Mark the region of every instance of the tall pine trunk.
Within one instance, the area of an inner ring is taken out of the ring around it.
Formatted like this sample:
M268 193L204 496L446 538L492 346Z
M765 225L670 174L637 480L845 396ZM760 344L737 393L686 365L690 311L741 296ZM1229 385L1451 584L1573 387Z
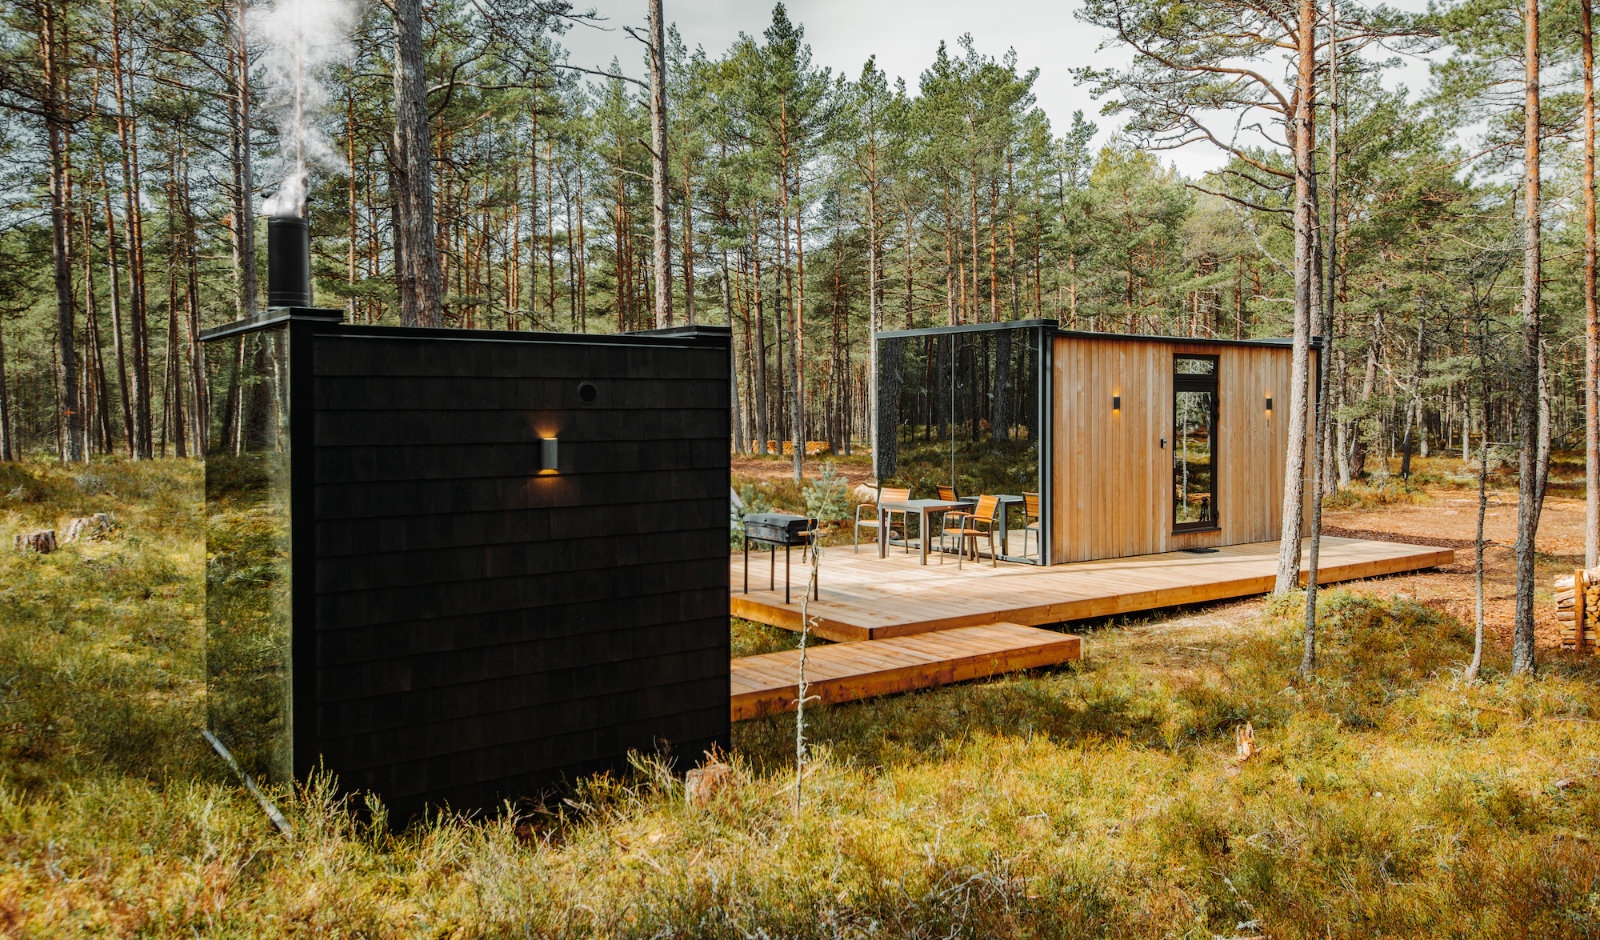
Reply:
M1294 114L1291 126L1295 163L1293 349L1279 560L1274 593L1281 595L1294 589L1298 582L1307 442L1310 342L1313 290L1313 226L1316 215L1313 203L1314 167L1312 158L1315 142L1312 114L1314 95L1316 11L1313 0L1300 0L1298 23L1298 71Z
M64 42L60 13L52 0L45 0L39 4L41 65L48 95L45 105L46 140L48 151L52 258L57 330L60 355L57 364L57 396L64 430L61 457L64 462L81 460L85 458L83 414L80 407L75 340L75 315L72 290L67 181L70 166L65 137L68 133L66 83L62 59Z
M663 0L649 0L649 55L651 79L652 191L653 228L654 319L656 329L673 325L670 256L670 219L668 213L668 154Z
M1517 517L1515 619L1512 662L1512 673L1529 673L1535 668L1534 597L1534 552L1539 513L1538 472L1540 402L1536 392L1540 384L1540 280L1542 269L1540 206L1540 119L1539 0L1525 0L1524 20L1525 64L1524 247L1521 316L1522 356L1517 418L1519 441L1519 489Z
M1600 566L1600 393L1600 326L1600 307L1597 303L1597 234L1595 180L1595 110L1592 0L1579 0L1583 80L1583 172L1584 241L1585 379L1584 391L1586 438L1585 568Z
M395 196L399 226L396 236L402 324L409 326L438 327L442 323L440 266L437 251L433 201L432 156L427 102L421 0L395 0L395 63L393 84L395 97L394 174L399 189Z

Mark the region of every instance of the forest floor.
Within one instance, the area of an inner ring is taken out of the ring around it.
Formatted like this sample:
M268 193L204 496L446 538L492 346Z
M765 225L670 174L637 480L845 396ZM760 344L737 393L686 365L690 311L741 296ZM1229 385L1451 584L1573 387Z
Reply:
M730 785L705 808L692 807L661 756L639 755L630 773L587 780L545 802L474 819L440 814L391 832L376 801L340 795L329 779L271 792L295 830L286 842L201 743L203 562L195 464L0 465L0 535L105 510L118 517L114 534L42 556L0 552L0 936L1159 937L1600 936L1600 661L1543 646L1536 677L1508 676L1509 547L1515 491L1497 475L1489 518L1490 647L1480 682L1461 680L1470 651L1471 545L1475 493L1457 461L1422 461L1412 486L1356 487L1328 518L1341 531L1467 543L1452 569L1344 585L1322 595L1320 665L1314 679L1298 679L1300 608L1295 601L1249 600L1071 625L1086 641L1081 664L808 712L802 804L795 812L794 716L772 716L734 726ZM1549 576L1574 565L1581 506L1571 463L1561 463L1541 538L1539 607L1547 616ZM734 630L748 644L792 642L792 634L744 623ZM1242 760L1235 737L1249 724L1255 750Z

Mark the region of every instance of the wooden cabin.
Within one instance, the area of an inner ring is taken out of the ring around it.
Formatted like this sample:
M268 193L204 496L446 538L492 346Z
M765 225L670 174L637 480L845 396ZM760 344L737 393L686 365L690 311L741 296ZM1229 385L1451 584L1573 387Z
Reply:
M1007 560L1054 564L1273 540L1280 536L1293 348L1289 340L1204 340L1061 330L1052 320L877 333L877 475L887 483L912 486L915 496L933 496L935 484L952 484L961 495L1040 493L1039 537L1020 542L1021 504L1010 510Z

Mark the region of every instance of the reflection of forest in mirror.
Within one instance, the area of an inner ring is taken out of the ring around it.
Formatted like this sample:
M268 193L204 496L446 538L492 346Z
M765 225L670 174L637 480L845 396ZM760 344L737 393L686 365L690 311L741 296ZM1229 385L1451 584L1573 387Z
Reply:
M1217 360L1213 357L1179 357L1174 357L1174 429L1173 433L1174 523L1176 527L1203 527L1216 524L1215 453L1215 430L1218 408L1216 377Z
M206 464L207 574L207 653L208 725L230 749L247 772L278 781L291 776L291 638L289 548L288 330L279 326L215 340L206 345L211 400L211 447Z
M886 404L880 417L878 470L886 485L910 486L917 497L932 497L938 484L953 484L961 495L1034 493L1040 489L1039 442L1039 329L1030 327L886 337L880 341L880 400Z

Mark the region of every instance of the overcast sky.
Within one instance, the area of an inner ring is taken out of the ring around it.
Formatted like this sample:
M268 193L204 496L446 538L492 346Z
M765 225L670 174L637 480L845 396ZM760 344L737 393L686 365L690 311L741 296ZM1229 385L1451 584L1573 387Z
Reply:
M1080 109L1101 127L1100 144L1115 130L1087 89L1074 84L1069 69L1088 64L1100 67L1127 62L1128 55L1119 48L1097 51L1106 34L1075 19L1076 0L792 0L787 5L791 19L803 25L816 64L856 78L868 56L876 54L879 65L892 79L902 76L914 92L920 74L931 62L941 39L955 52L957 37L970 32L980 53L999 59L1009 47L1017 50L1019 69L1039 68L1034 94L1059 135L1070 125L1072 111ZM690 50L700 45L712 56L722 55L742 31L758 37L770 22L771 2L756 0L664 0L667 20L676 24ZM642 47L617 29L607 32L576 26L562 40L574 65L603 68L616 56L628 74L643 76ZM645 24L647 0L575 0L576 9L593 8L613 24ZM1162 156L1188 175L1200 173L1224 163L1216 148L1196 145ZM1419 92L1427 82L1427 66L1417 63L1393 77ZM1426 0L1402 0L1395 6L1420 9Z

